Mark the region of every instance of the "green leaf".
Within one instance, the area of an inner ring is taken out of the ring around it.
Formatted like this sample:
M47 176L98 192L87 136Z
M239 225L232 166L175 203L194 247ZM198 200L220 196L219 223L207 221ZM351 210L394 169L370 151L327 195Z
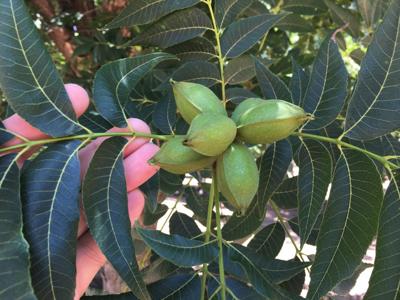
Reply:
M400 71L400 65L398 62L400 59L400 3L397 1L393 1L382 23L374 35L374 37L362 62L356 85L348 107L345 125L346 136L352 139L361 140L369 140L386 134L400 128L400 118L398 117L400 112L400 86L398 83L398 74Z
M258 82L261 89L263 95L265 99L279 99L287 101L292 102L291 94L288 88L284 82L275 74L269 70L269 68L264 65L260 60L255 58L255 68Z
M120 137L111 137L103 142L99 147L91 161L83 183L82 194L83 204L90 232L99 247L108 260L137 297L141 299L150 299L138 269L137 263L135 257L135 251L131 235L131 226L128 211L126 185L123 164L123 149L127 142L126 138Z
M26 7L23 0L0 0L0 87L13 110L35 127L49 135L56 137L68 135L83 129L78 122L62 81L58 74L49 54L46 49Z
M114 61L102 66L97 72L94 80L93 93L94 101L97 111L108 121L118 127L127 127L126 117L124 109L126 104L129 100L129 96L132 91L140 80L162 61L176 58L172 55L163 53L151 53L153 54L142 55L131 58L127 58Z
M231 87L233 88L228 88L226 91L226 95L227 101L229 101L235 104L238 104L245 100L249 98L257 98L257 95L250 91L244 88L236 87Z
M263 300L265 299L252 288L245 283L241 281L233 279L229 277L225 277L226 285L232 292L236 297L236 299L245 300ZM220 285L214 278L210 278L207 286L208 288L208 295L212 295ZM226 295L228 300L234 299L229 294ZM221 294L219 291L218 295L218 299L221 299Z
M169 134L173 134L174 126L177 120L176 110L177 110L176 104L174 99L172 93L168 93L168 95L165 95L163 99L158 102L155 106L154 111L152 116L153 118L153 123L162 133Z
M342 7L329 0L324 0L324 2L328 8L328 10L330 13L334 22L338 24L339 26L343 26L347 24L347 26L345 29L349 34L356 38L360 36L361 34L360 24L359 20L355 14L350 10Z
M14 136L14 135L10 133L10 132L6 130L2 121L0 121L0 145L2 145L6 143L7 141L11 140Z
M4 299L21 299L32 300L36 299L31 284L31 280L29 270L29 246L22 233L22 215L20 193L20 172L16 162L17 158L16 154L10 154L0 158L0 253L0 296Z
M359 11L362 16L368 27L373 27L383 16L390 3L390 0L357 0L357 6Z
M215 0L215 16L218 28L224 28L230 24L250 6L255 0Z
M251 56L245 55L240 57L230 60L226 66L224 72L225 78L225 82L232 85L241 83L247 81L251 79L255 76L255 71L254 62Z
M201 60L205 61L216 57L215 49L212 42L206 38L202 37L196 37L196 38L172 47L165 50L166 52L171 53L177 56L180 60L184 61Z
M274 15L270 14L266 14L250 17L236 21L227 27L221 38L221 46L222 54L227 58L231 58L239 56L248 50L256 44L258 40L262 38L276 23L287 15L286 13L284 14Z
M220 81L220 74L219 70L216 65L210 62L204 61L191 61L186 63L177 69L172 76L172 79L176 81L181 81L192 82L204 85L209 87L214 85Z
M256 252L256 253L265 258L275 258L280 251L284 243L285 239L285 232L283 227L278 221L265 227L257 233L247 246L252 249Z
M176 12L166 17L153 25L138 36L133 39L130 44L135 45L154 46L158 46L162 48L167 48L189 40L201 35L207 30L211 29L211 22L208 16L201 10L197 8L191 8Z
M185 195L186 201L188 208L192 210L195 216L196 217L204 224L206 224L208 206L207 195L202 194L200 189L197 189L193 187L186 189L186 191L187 191ZM213 220L215 214L213 212Z
M201 281L199 275L185 274L178 274L154 283L149 286L149 290L153 299L173 300L174 299L200 299L201 289Z
M231 259L236 262L239 263L245 272L252 286L256 289L258 293L262 295L268 299L287 299L293 300L302 299L302 298L290 294L278 286L274 284L272 278L263 270L258 265L248 258L248 253L243 253L244 247L233 246L229 247L228 254Z
M302 103L304 96L306 92L309 80L309 74L297 63L295 59L292 58L292 78L290 82L290 86L289 87L291 92L292 98L294 104L299 105Z
M297 188L298 190L297 183L297 175L296 177L292 177L284 180L279 187L275 192L272 197L272 199L277 206L284 209L290 209L297 208Z
M148 24L155 21L164 16L174 11L190 7L195 5L201 1L197 0L183 0L179 1L173 0L134 0L115 18L109 23L104 27L108 29L117 28L125 26L130 27L135 25L139 25Z
M298 15L294 14L292 14L287 16L281 20L276 24L277 28L278 28L285 31L293 32L297 32L304 33L313 31L313 26L306 20Z
M293 277L279 285L287 291L295 295L300 295L303 289L304 283L305 283L306 273L304 269L302 272L300 272ZM293 259L296 260L294 261L301 262L300 261L297 257Z
M172 216L169 222L170 233L179 235L189 239L194 238L200 235L201 233L200 229L198 227L193 219L187 215L182 213L176 212L172 215Z
M209 262L215 259L218 255L218 250L215 242L206 243L206 244L200 241L188 239L178 235L167 235L159 231L141 228L137 226L136 229L138 233L147 245L157 254L167 260L179 266L188 266L186 267L194 266Z
M302 106L307 113L311 113L315 116L315 120L307 122L304 128L311 130L321 129L334 121L341 111L344 105L347 92L347 83L348 75L337 45L329 35L322 44L314 61L309 83L302 103Z
M336 166L330 196L321 227L317 243L317 251L311 274L311 281L307 299L313 300L319 299L344 278L349 277L359 265L377 230L379 213L383 199L381 179L374 164L367 156L360 152L352 150L344 150Z
M315 225L323 205L331 179L333 164L329 151L322 143L312 140L302 140L302 144L298 152L298 164L299 168L298 185L298 193L297 193L299 216L299 227L301 243L302 248L308 239Z
M23 169L21 180L21 195L23 207L24 227L25 236L29 244L32 263L31 267L32 283L36 294L39 299L73 299L75 288L75 275L77 230L80 213L79 202L80 176L80 165L78 157L78 151L81 144L78 140L50 145Z
M113 126L106 120L96 111L95 112L94 107L89 109L79 118L79 122L87 128L96 133L104 132L112 128Z
M281 184L285 176L292 159L292 152L290 144L287 140L283 140L269 146L264 155L261 157L259 165L260 175L259 188L256 196L244 215L233 214L223 228L222 233L225 239L232 240L242 238L252 233L261 225L265 218L268 201Z
M390 185L385 195L382 209L380 213L380 220L378 232L376 251L376 256L374 264L374 268L369 283L369 288L365 296L365 300L376 299L390 299L397 300L400 296L400 254L399 250L400 244L400 237L398 233L400 226L400 176L396 175L392 180Z
M298 14L311 15L315 15L320 14L328 10L327 9L327 8L323 1L319 0L285 0L283 5L282 8L283 10L292 12Z

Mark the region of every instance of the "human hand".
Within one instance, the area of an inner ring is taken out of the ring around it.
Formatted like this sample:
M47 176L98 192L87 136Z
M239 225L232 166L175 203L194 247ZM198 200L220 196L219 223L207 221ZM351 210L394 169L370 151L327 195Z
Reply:
M144 194L137 188L157 172L157 167L148 164L147 162L159 149L157 146L149 142L148 138L128 138L129 142L124 151L124 163L126 183L128 195L128 208L131 224L140 217L144 207ZM76 282L75 299L79 299L84 293L92 280L101 267L105 264L106 259L90 234L88 230L84 213L81 210L81 215L78 228L76 262ZM19 116L15 114L2 121L6 129L30 140L44 139L48 136L32 126ZM66 84L65 87L68 94L77 117L79 117L85 112L89 105L89 97L85 90L79 86L74 84ZM105 137L94 140L79 152L79 157L81 165L81 178L83 179L89 166L89 164L97 148L106 138ZM140 120L132 118L128 120L132 128L139 132L150 133L150 129L147 124ZM17 145L23 141L16 137L6 143L5 146ZM130 129L124 128L112 128L111 131L127 131Z

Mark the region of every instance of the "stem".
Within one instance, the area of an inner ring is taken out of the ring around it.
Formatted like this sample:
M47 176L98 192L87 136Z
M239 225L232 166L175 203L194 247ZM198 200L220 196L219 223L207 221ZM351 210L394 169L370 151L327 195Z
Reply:
M300 132L296 132L291 135L322 141L335 144L339 146L345 147L351 149L361 152L370 157L383 164L384 167L389 170L394 169L400 168L400 166L397 165L391 162L387 159L384 157L369 151L348 143L341 141L343 140L332 138L306 133Z
M223 249L223 241L221 229L220 212L219 191L218 192L217 178L215 175L215 171L214 169L213 176L213 180L212 184L214 185L215 196L216 218L217 232L217 236L219 251L219 273L220 279L221 295L221 299L224 300L226 299L226 289L225 274L224 270Z
M64 141L73 140L92 140L101 137L123 136L130 137L144 137L157 139L165 141L170 137L166 135L161 135L151 134L139 132L104 132L102 133L90 133L70 136L55 138L48 138L40 140L36 140L28 141L15 145L0 148L0 153L19 149L27 147L29 148L42 145Z
M207 220L205 236L205 243L208 243L210 239L212 223L212 215L214 202L215 192L215 187L214 180L213 178L213 183L211 186L211 188L209 196L208 205ZM204 264L202 270L203 273L201 285L201 298L199 299L204 300L205 298L206 284L207 282L208 268L207 264Z
M225 59L222 54L220 39L220 29L219 29L216 21L214 12L212 6L212 0L204 0L204 2L207 6L210 14L211 19L216 42L217 54L219 65L221 80L222 100L225 106L227 101L226 99L226 95L225 86L226 85L224 73L224 67Z

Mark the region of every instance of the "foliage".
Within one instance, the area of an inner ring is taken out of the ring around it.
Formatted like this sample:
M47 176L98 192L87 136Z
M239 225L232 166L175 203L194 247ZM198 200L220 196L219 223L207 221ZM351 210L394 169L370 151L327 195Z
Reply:
M398 299L400 294L399 226L400 192L399 186L400 150L400 2L396 0L265 0L183 0L134 0L112 20L108 14L99 15L92 28L94 34L76 36L75 58L87 60L79 82L93 89L93 106L77 121L62 82L70 79L71 73L59 75L60 61L53 62L23 0L0 0L0 86L7 103L3 117L15 112L51 137L36 141L23 140L21 144L0 148L0 299L72 299L75 285L76 232L79 219L80 190L91 233L104 254L132 292L103 298L130 299L220 298L225 299L299 299L306 272L310 272L311 281L307 299L320 299L356 271L373 239L377 235L377 255L366 299ZM170 234L136 225L136 233L152 253L138 263L135 258L137 247L131 237L122 155L126 140L120 136L147 136L160 143L175 134L185 134L189 127L177 111L170 79L198 83L211 88L231 115L236 106L248 98L281 99L298 105L314 116L289 137L270 145L252 145L251 149L257 162L260 178L258 190L247 210L229 216L221 213L220 204L232 208L227 200L221 197L212 171L202 170L180 176L162 170L141 188L147 197L143 220L146 225L155 224L167 211L159 201L166 195L173 195L193 212L193 219L181 213L170 214ZM98 147L81 187L77 152L94 138L112 136ZM107 133L113 125L124 128L129 117L140 118L151 124L153 134L134 132ZM291 261L282 261L276 258L290 229L298 233L300 244L293 242L297 252ZM19 157L41 147L20 170L17 165ZM316 257L306 257L302 252L306 244L316 245ZM274 211L278 218L270 225L263 227L267 210ZM14 136L0 125L0 142L4 144ZM298 216L289 220L282 215L281 210L297 208ZM299 166L298 176L288 176L288 168ZM381 188L385 177L391 182L386 192ZM240 244L244 237L252 237L247 247ZM195 220L206 227L202 234ZM156 280L144 280L152 275L157 272Z

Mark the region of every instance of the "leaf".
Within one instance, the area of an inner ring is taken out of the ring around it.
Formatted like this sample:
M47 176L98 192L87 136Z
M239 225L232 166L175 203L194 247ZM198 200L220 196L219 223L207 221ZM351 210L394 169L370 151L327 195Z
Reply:
M191 8L176 12L170 15L156 23L132 40L130 44L134 45L153 46L158 46L162 48L167 48L189 40L201 35L207 30L211 29L211 22L208 16L201 10L197 8Z
M227 101L229 101L235 104L238 104L245 100L249 98L257 98L257 95L250 91L244 88L237 87L234 87L226 89L226 95Z
M290 209L297 208L297 175L296 177L292 177L284 180L279 187L274 193L272 197L272 199L277 206L284 209Z
M173 74L172 79L176 81L181 81L192 82L204 85L209 87L214 85L220 81L220 73L216 65L212 63L205 61L191 61L186 63L177 69Z
M156 174L155 174L148 180L140 186L141 191L144 193L146 200L145 205L149 208L151 212L155 212L157 208L158 204L159 189L160 183L160 175L158 171Z
M287 16L282 19L275 25L281 30L292 32L298 32L303 33L310 32L314 30L311 24L306 20L298 15L294 14L292 14Z
M302 144L299 150L298 155L299 176L298 177L298 191L297 195L298 203L299 227L301 243L302 248L308 239L315 225L321 210L327 194L329 183L330 185L333 165L329 151L322 143L312 140L302 140Z
M398 62L400 58L400 3L397 1L393 1L382 23L377 30L365 56L362 62L356 85L348 107L345 124L346 136L352 139L361 140L369 140L387 134L400 127L400 118L398 118L400 111L400 84L398 84L398 74L400 71L400 66Z
M167 300L180 299L199 299L201 292L201 281L199 275L185 274L178 274L173 276L159 281L154 283L149 286L149 290L153 299L163 299Z
M0 86L9 104L15 112L32 125L47 134L56 137L72 134L82 129L81 125L77 122L75 114L61 79L58 74L49 54L46 49L25 5L23 0L0 0Z
M131 27L135 25L140 25L147 24L151 23L168 14L174 11L190 7L195 5L201 1L197 0L183 0L179 1L173 0L136 0L130 2L126 8L115 18L109 23L104 27L107 29L119 28L124 26Z
M244 247L238 247L232 245L229 249L228 254L231 259L236 262L239 263L245 272L252 286L256 289L258 293L262 295L268 299L288 299L293 300L302 298L291 295L281 288L273 283L272 278L264 271L260 269L258 265L248 258L247 253L243 253Z
M82 194L83 204L90 232L99 247L107 259L136 296L141 299L150 299L138 269L137 263L135 257L135 251L131 235L131 226L128 211L126 185L122 157L124 147L128 141L122 137L111 137L103 142L97 150L92 159L83 183Z
M285 83L276 75L270 71L268 67L267 67L259 60L255 58L255 68L258 82L261 89L263 95L265 99L278 99L287 101L292 103L291 94Z
M300 295L303 289L304 283L305 283L306 273L304 269L303 271L286 281L279 285L287 291L295 295ZM300 260L296 257L294 260L298 262L300 262Z
M390 0L357 0L357 4L358 10L366 23L367 27L372 27L382 18L390 3Z
M280 251L284 243L285 239L285 233L284 229L280 223L276 222L265 227L257 233L248 245L248 249L249 248L253 249L256 253L265 258L275 258Z
M101 116L100 116L98 112L94 110L94 108L90 109L90 108L79 118L79 122L87 128L94 132L98 133L107 131L113 127L110 123Z
M250 6L255 0L215 0L215 14L216 22L219 28L224 28L230 24Z
M186 201L188 208L190 208L198 219L204 224L206 224L207 217L208 203L206 199L206 195L200 194L200 191L192 187L187 189L187 193L185 195ZM213 211L213 220L215 215Z
M177 108L172 93L168 93L164 98L157 103L154 109L153 115L153 124L163 133L168 134L172 134L177 119L176 112Z
M169 222L170 233L179 235L189 239L191 239L200 235L201 235L201 232L192 218L183 213L175 212L172 216Z
M167 205L161 204L157 204L157 205L154 211L152 211L148 204L146 201L143 213L143 225L145 226L149 226L154 224L167 213L169 209Z
M218 256L218 252L215 242L205 243L195 240L191 240L178 235L167 235L158 231L141 228L137 226L136 229L138 233L147 245L157 254L167 260L179 266L188 266L186 267L194 266L209 262L213 260Z
M223 228L222 233L225 239L232 240L242 238L252 233L261 225L265 218L268 201L281 184L286 174L288 168L292 160L292 152L290 144L287 140L283 140L269 146L264 155L261 157L259 165L260 175L259 188L256 196L244 215L240 215L236 214L232 215Z
M14 135L10 133L10 132L6 130L2 121L0 121L0 145L2 145L9 141L10 140L14 137Z
M79 141L69 141L50 145L23 169L21 180L21 193L24 222L24 232L29 245L32 263L31 267L32 283L36 294L39 299L73 299L75 288L75 275L77 230L80 213L79 202L80 176L80 165L78 157L78 151L81 144Z
M359 37L361 34L360 23L358 19L354 13L350 10L342 7L329 0L324 0L324 2L328 8L328 10L334 21L336 23L340 26L344 26L345 24L349 24L348 25L345 29L348 33L354 37Z
M225 67L224 74L225 72L225 82L232 85L241 83L247 81L251 79L255 76L255 72L254 63L252 57L248 55L245 55L234 59L228 62L228 63Z
M22 215L20 193L20 172L16 162L17 158L16 154L9 154L0 158L0 251L0 294L2 299L36 299L31 284L31 280L29 270L29 246L22 233Z
M213 44L207 38L201 37L196 37L196 38L172 47L165 50L166 52L171 53L177 56L180 60L184 61L201 60L205 61L216 57L215 49Z
M224 57L231 58L239 56L248 50L256 44L258 40L262 38L277 22L288 14L271 15L273 14L264 14L262 15L250 17L236 21L229 26L224 32L221 38L221 50Z
M292 12L298 14L311 15L315 15L320 14L328 10L327 9L327 8L323 1L319 0L285 0L283 5L282 8L283 10Z
M290 86L289 87L291 92L292 98L294 104L299 105L302 103L304 96L306 92L309 80L309 75L292 57L292 78L290 82Z
M400 253L398 250L400 246L400 237L398 233L400 226L400 175L395 175L390 184L385 196L380 214L380 221L378 231L376 250L376 256L374 264L374 268L369 283L369 287L365 297L366 300L375 299L391 299L395 300L399 298L400 294Z
M376 232L378 224L379 213L383 199L382 186L380 176L371 160L361 152L350 150L344 150L336 166L330 196L321 227L317 243L317 251L311 274L311 280L307 300L319 299L344 278L349 277L355 270L360 263Z
M93 92L94 101L97 111L108 121L118 127L126 127L127 125L124 108L129 99L130 94L140 80L162 61L174 59L173 55L162 53L151 53L153 54L142 55L131 58L120 59L104 65L97 71L94 81Z
M315 120L307 122L304 127L309 130L314 130L323 128L333 122L341 111L344 105L347 92L347 83L348 75L337 45L331 37L327 37L322 44L314 61L309 83L302 103L302 106L307 113L311 113L315 116Z
M228 277L224 280L226 280L226 285L232 292L236 297L236 299L245 300L261 300L265 299L252 288L245 283ZM212 295L220 285L214 278L210 278L208 285L208 295ZM233 299L228 293L225 297L230 300ZM219 291L218 295L218 299L221 299L221 294Z

